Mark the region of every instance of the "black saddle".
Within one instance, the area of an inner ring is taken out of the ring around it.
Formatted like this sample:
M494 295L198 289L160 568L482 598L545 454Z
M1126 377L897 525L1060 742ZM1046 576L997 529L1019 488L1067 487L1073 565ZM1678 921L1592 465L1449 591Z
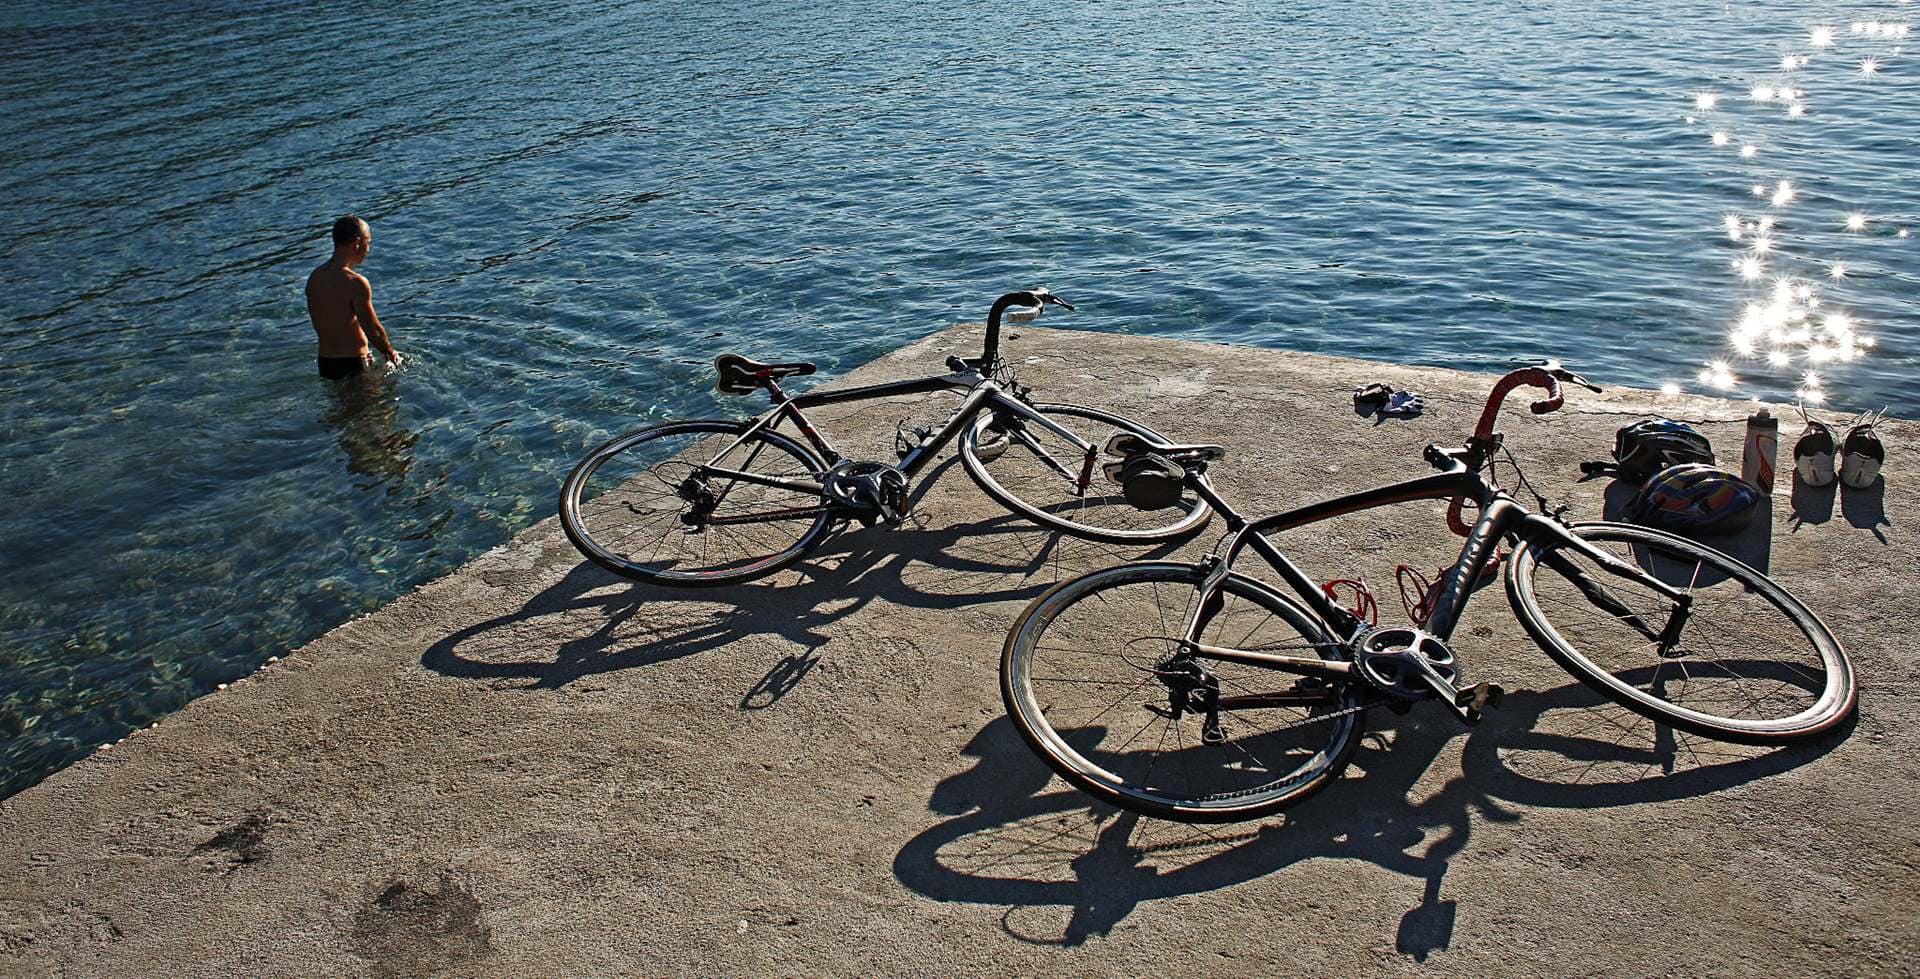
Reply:
M720 392L730 394L749 394L767 382L786 377L812 375L816 369L815 364L802 362L775 364L763 364L735 354L724 354L715 359L715 368L718 374L717 387Z
M1133 456L1151 452L1176 461L1216 461L1224 458L1228 452L1224 446L1210 444L1197 444L1153 443L1146 439L1129 433L1120 433L1111 439L1106 449L1111 454Z

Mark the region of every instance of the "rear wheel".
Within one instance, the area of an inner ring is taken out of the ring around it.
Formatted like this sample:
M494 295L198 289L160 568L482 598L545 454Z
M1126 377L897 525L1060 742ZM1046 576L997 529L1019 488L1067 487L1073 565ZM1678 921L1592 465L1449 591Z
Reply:
M1302 800L1330 782L1347 764L1362 732L1364 715L1354 683L1312 680L1278 670L1182 656L1178 641L1203 576L1193 565L1156 562L1123 565L1068 580L1034 600L1015 623L1002 654L1002 692L1009 715L1028 744L1070 784L1104 801L1150 816L1189 822L1226 822L1263 816ZM1227 578L1221 603L1206 613L1198 639L1212 645L1338 660L1346 654L1308 612L1257 581L1235 576Z
M1039 424L1013 413L990 409L982 413L961 441L960 454L969 474L988 495L1015 513L1041 524L1083 538L1119 544L1148 544L1181 538L1204 525L1212 513L1205 502L1184 491L1173 507L1148 512L1133 507L1103 475L1101 465L1118 459L1103 453L1111 437L1123 431L1159 442L1170 441L1142 424L1100 410L1068 404L1034 404L1029 407L1095 449L1090 469L1086 450Z
M1810 739L1835 727L1854 711L1856 693L1851 666L1836 638L1810 610L1770 578L1723 553L1663 532L1618 524L1584 524L1570 528L1584 542L1691 596L1691 606L1681 615L1674 601L1635 578L1610 572L1592 557L1567 543L1533 542L1518 548L1508 566L1506 587L1518 618L1541 647L1582 682L1630 710L1685 731L1735 743L1774 744Z
M765 429L745 438L750 424L726 419L670 422L619 436L591 451L571 473L562 488L560 514L567 537L586 556L604 568L630 579L682 586L716 585L753 579L787 566L811 548L827 531L831 518L824 498L817 493L754 482L714 471L719 469L814 486L824 466L805 446Z

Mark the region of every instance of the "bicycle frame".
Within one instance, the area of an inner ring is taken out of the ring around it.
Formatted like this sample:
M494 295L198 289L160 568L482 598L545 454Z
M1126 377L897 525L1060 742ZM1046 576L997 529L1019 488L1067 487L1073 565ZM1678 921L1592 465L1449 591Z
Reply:
M1210 567L1185 625L1182 646L1199 658L1220 660L1326 678L1347 678L1353 673L1349 663L1213 646L1197 642L1206 614L1217 603L1235 560L1248 547L1261 556L1342 644L1352 642L1370 627L1338 604L1265 537L1264 533L1295 528L1343 515L1424 499L1471 499L1478 504L1480 517L1469 529L1458 559L1444 577L1424 629L1443 642L1449 640L1481 577L1481 572L1501 541L1549 543L1574 549L1611 573L1629 579L1676 601L1671 620L1656 629L1627 610L1623 618L1654 640L1676 639L1691 603L1691 596L1637 567L1588 544L1557 521L1530 512L1477 471L1455 461L1453 470L1308 505L1249 523L1214 490L1202 471L1187 468L1186 485L1219 512L1228 524L1229 534L1207 559ZM1601 606L1625 609L1583 571L1561 564L1563 573Z
M764 485L822 497L829 507L841 505L829 497L821 483L783 479L721 466L717 463L760 432L773 430L788 418L831 468L846 459L811 423L804 408L945 391L966 392L960 404L938 428L922 438L900 461L898 467L910 480L926 467L948 443L963 433L980 411L994 409L1034 422L1068 441L1082 451L1078 474L1070 473L1042 449L1038 453L1063 476L1074 480L1080 493L1090 485L1099 448L1029 407L1003 385L973 370L917 379L789 396L771 379L764 384L775 407L761 415L740 435L696 471L736 482ZM712 524L759 522L795 516L790 509L742 517L711 519Z

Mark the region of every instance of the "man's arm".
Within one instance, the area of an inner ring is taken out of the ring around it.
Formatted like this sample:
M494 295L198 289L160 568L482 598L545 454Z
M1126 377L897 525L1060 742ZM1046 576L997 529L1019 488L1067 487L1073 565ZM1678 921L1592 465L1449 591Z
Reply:
M392 346L390 340L373 307L370 283L363 277L356 275L353 280L353 306L354 312L371 344L382 352L389 364L398 364L398 355Z

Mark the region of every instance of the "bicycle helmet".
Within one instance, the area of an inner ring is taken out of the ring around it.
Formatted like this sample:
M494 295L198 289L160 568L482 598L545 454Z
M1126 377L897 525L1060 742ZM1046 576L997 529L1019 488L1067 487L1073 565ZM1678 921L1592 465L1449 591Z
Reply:
M1714 461L1713 451L1708 440L1696 430L1683 422L1666 419L1650 419L1633 423L1618 430L1613 454L1619 477L1634 482L1642 482L1672 466L1687 464L1704 464L1710 466Z
M1708 465L1691 463L1667 467L1654 476L1636 495L1627 507L1626 516L1633 522L1680 534L1716 532L1737 530L1747 523L1761 497L1757 489L1739 477Z

